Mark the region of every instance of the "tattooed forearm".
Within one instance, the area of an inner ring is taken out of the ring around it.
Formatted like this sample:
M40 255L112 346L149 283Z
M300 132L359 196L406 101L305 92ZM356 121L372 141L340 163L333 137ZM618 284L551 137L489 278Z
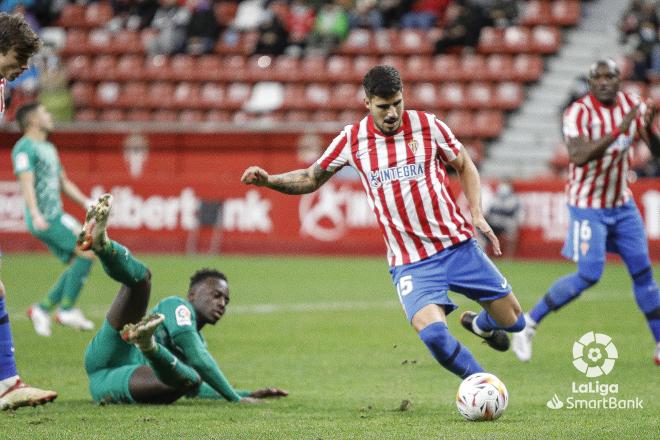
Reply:
M317 189L328 180L332 173L325 171L319 165L314 165L307 169L302 169L280 174L269 176L267 187L286 194L294 195L311 193Z

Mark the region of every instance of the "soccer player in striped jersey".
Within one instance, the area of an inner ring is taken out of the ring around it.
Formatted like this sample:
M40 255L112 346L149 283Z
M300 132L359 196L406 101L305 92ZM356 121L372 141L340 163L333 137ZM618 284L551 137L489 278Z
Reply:
M4 286L0 280L0 410L11 409L23 406L33 406L49 402L57 398L57 393L53 391L43 390L30 386L21 381L17 371L14 353L14 349L8 314L5 307L5 291ZM40 48L40 40L21 16L0 13L0 116L4 111L5 100L4 91L7 80L11 81L17 78L27 68L28 60Z
M556 311L578 297L583 291L597 283L603 273L607 252L617 253L621 256L633 280L633 288L637 304L646 318L656 343L654 362L660 366L660 295L657 284L654 280L643 222L627 185L632 143L641 138L655 157L660 157L660 140L652 128L656 109L651 101L642 102L639 97L619 90L620 72L613 59L605 59L594 62L589 71L589 93L576 101L564 112L563 131L569 154L570 163L567 190L570 219L568 232L562 254L577 263L577 271L556 281L526 317L527 327L513 338L513 350L520 360L529 361L532 355L531 341L541 320L552 311Z
M449 187L445 164L452 166L457 172L471 211L472 224L485 234L492 243L496 254L501 254L498 241L482 213L479 175L466 150L444 123L431 114L413 110L404 110L403 86L398 71L390 66L375 66L364 76L365 104L370 113L360 121L345 127L316 162L308 168L275 175L255 166L247 168L242 177L243 183L267 187L286 194L303 194L315 191L340 169L347 165L357 169L371 208L376 216L387 247L391 276L408 320L439 363L462 378L483 370L471 353L452 336L447 327L445 316L457 308L448 296L448 290L460 293L480 303L484 310L479 314L465 311L459 320L465 328L483 338L493 348L504 352L510 346L506 331L515 332L524 329L524 316L509 284L473 239L473 228L461 211Z

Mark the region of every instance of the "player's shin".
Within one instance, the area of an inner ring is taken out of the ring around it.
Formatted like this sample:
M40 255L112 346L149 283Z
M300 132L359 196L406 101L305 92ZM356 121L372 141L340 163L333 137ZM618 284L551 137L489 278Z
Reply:
M63 292L61 306L64 309L72 308L75 304L91 269L93 261L91 259L80 257L76 257L70 268L67 270L68 275L63 286Z
M419 333L420 338L431 352L435 359L444 367L461 378L465 378L475 373L484 371L474 358L467 348L463 347L450 333L445 323L441 322L435 322L422 329Z
M182 362L166 348L160 344L155 343L152 349L141 351L148 361L158 379L165 384L175 388L190 388L202 382L198 373L192 368Z
M658 286L654 280L651 268L649 267L632 276L634 292L637 303L642 312L644 313L656 343L660 343L660 292Z
M475 321L476 326L475 331L478 329L484 332L489 332L495 330L500 329L504 330L508 332L518 332L524 329L525 325L525 318L523 312L519 315L516 322L512 326L505 327L497 323L493 317L484 309L477 317Z
M594 279L587 278L577 273L575 273L558 279L550 288L546 294L534 307L529 314L533 321L538 324L551 311L556 311L578 297L583 291L597 282L599 276Z
M95 250L96 255L98 256L105 271L111 278L125 285L130 286L134 285L144 280L147 275L148 269L144 264L132 256L128 249L117 242L109 239L102 248Z
M14 378L18 375L15 361L13 343L8 315L5 309L5 298L0 296L0 382L6 379Z
M51 288L46 295L42 301L38 303L39 307L48 312L50 311L61 302L64 291L64 287L67 281L69 275L69 271L68 269L62 273L56 282Z

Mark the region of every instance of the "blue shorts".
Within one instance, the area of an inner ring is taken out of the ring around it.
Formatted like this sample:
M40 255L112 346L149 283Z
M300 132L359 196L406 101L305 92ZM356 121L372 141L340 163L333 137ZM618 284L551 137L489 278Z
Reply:
M430 304L435 304L443 306L447 315L458 307L448 297L449 290L462 294L478 302L489 301L503 297L511 293L512 289L508 282L482 250L474 239L469 239L420 261L413 263L390 268L390 272L400 300L409 322L419 310Z
M611 208L594 209L569 206L570 220L567 237L562 252L563 256L574 261L583 269L585 274L589 274L591 267L599 267L604 264L607 252L617 253L624 257L648 254L648 245L642 218L634 202L630 200L622 206Z

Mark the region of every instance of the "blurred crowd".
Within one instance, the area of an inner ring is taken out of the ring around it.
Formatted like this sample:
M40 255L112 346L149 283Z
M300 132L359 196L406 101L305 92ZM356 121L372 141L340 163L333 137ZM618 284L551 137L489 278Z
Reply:
M619 41L624 46L626 54L632 60L632 71L630 79L648 82L656 82L660 80L660 48L658 10L659 4L658 0L631 0L619 22Z

